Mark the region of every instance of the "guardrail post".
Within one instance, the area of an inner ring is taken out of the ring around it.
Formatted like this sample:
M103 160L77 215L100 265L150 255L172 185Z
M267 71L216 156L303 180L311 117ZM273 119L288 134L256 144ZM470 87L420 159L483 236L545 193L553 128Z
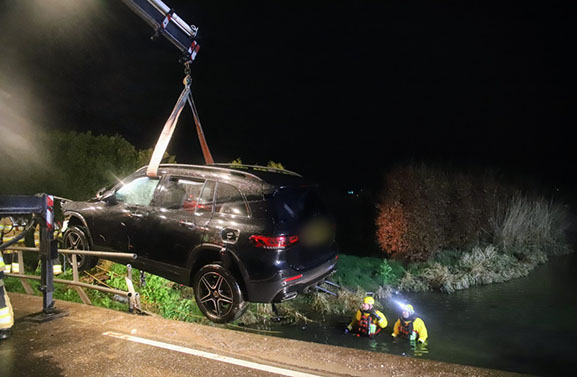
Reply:
M127 264L127 275L125 279L128 291L128 297L129 313L133 313L135 308L139 313L141 309L140 304L140 298L139 293L135 291L134 286L132 280L132 268L131 264Z
M43 314L52 314L54 311L54 303L53 298L54 286L53 263L51 248L53 236L53 223L54 219L53 206L53 199L48 195L43 194L43 212L41 215L42 220L40 222L40 246L39 244L42 265L41 266L41 286L40 288L43 293Z
M73 281L77 283L79 283L78 263L77 258L77 254L72 254L71 257L72 261L73 277ZM84 304L91 305L92 305L92 303L90 299L86 293L82 288L78 286L74 286L74 288L78 294Z
M132 268L131 264L126 264L127 270L127 274L125 278L126 286L127 284L128 294L128 303L129 313L133 313L134 309L132 293L131 288L130 290L132 283Z

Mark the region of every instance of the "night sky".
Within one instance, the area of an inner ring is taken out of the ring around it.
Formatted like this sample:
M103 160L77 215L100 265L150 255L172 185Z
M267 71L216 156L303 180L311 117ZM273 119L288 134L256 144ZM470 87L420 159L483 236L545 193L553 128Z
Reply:
M572 183L575 167L574 111L575 83L571 77L575 68L574 9L569 2L492 2L290 1L269 2L187 1L165 0L184 20L199 27L200 52L193 66L193 93L208 142L216 162L228 162L240 156L243 162L266 164L270 159L321 183L363 187L378 182L385 168L405 161L427 161L461 167L491 167L507 174L529 175L552 187ZM152 148L182 88L183 71L178 50L163 38L150 42L153 30L119 0L80 1L60 0L0 0L0 90L14 94L24 88L39 127L122 135L139 148ZM203 163L190 111L186 107L168 151L181 163Z

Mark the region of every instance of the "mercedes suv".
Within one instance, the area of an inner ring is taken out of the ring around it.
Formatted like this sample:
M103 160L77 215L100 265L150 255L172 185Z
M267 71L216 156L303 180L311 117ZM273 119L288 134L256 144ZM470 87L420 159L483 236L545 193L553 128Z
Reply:
M298 174L287 170L245 165L211 165L203 166L169 164L160 166L157 178L147 177L145 168L140 169L109 190L101 192L94 199L84 202L66 202L63 207L67 228L63 237L65 248L137 253L133 266L151 273L193 287L197 304L206 317L215 322L223 323L237 319L244 313L248 302L275 303L291 299L321 282L334 270L337 259L334 222L322 201L316 186L307 182ZM97 262L96 258L84 256L79 263L82 269L93 267Z

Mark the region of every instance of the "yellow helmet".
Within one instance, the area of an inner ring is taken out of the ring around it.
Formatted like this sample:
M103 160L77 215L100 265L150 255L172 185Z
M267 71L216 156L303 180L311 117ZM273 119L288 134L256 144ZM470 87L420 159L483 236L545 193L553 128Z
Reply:
M363 303L371 305L374 305L375 300L374 299L374 298L370 296L366 296L363 300Z
M414 312L414 307L410 304L406 304L408 305L405 305L404 309L410 313L412 315Z

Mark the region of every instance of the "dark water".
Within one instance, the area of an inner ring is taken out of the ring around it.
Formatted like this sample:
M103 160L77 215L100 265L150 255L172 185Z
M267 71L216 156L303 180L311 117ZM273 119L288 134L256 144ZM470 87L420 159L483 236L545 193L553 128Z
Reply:
M388 327L374 339L360 338L344 334L343 330L350 318L325 318L323 323L303 325L278 325L271 328L278 336L340 346L483 367L547 376L565 376L574 375L577 368L577 255L557 257L526 276L506 283L472 288L449 295L442 293L409 294L395 298L406 300L414 305L418 315L425 321L429 332L429 340L427 346L415 346L404 340L399 341L391 337L392 326L398 315L398 309L392 300L383 303L383 312L389 321Z

